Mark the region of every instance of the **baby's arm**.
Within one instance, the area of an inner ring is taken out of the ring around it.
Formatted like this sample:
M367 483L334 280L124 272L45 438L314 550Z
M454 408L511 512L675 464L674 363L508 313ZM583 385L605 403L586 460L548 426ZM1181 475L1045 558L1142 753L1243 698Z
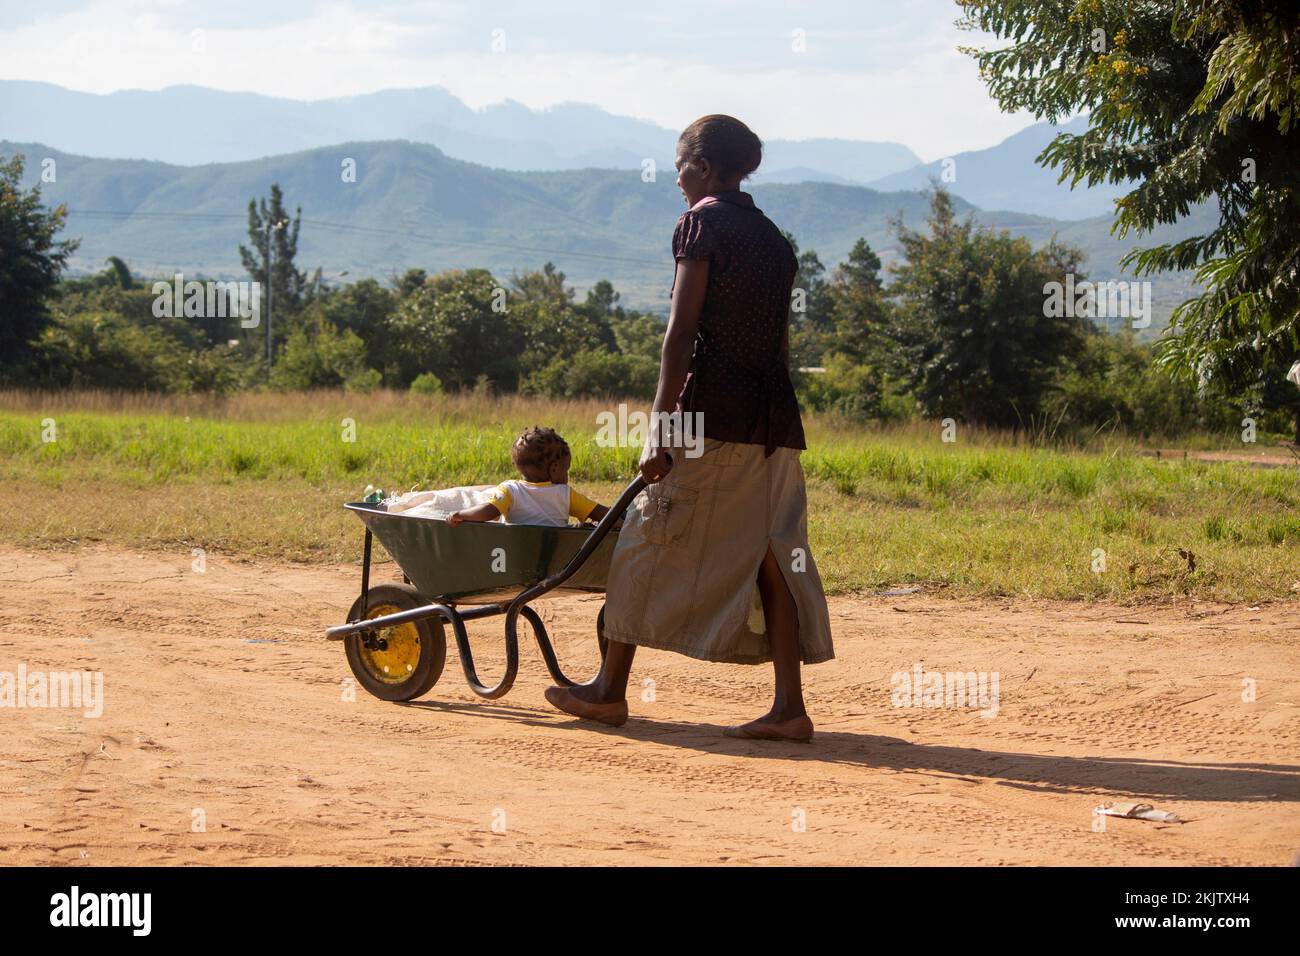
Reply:
M449 515L447 519L449 525L455 526L465 521L484 522L493 521L498 517L508 513L512 506L512 497L508 483L503 482L492 491L490 501L474 507L460 510Z
M593 505L585 519L593 525L610 513L610 509L603 505ZM623 527L623 520L621 518L614 523L614 528L619 528Z
M501 511L493 504L486 503L475 507L454 512L446 518L448 525L455 526L465 521L480 522L492 521L501 515Z
M598 504L576 490L570 487L569 514L580 522L597 521L609 510Z

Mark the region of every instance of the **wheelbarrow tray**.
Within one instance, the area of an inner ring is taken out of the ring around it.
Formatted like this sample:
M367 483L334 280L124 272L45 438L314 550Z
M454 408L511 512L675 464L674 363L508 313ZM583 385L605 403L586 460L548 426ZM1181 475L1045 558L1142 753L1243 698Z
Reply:
M453 528L443 518L388 512L364 503L349 503L344 507L356 513L421 595L436 603L483 603L514 598L520 591L559 572L593 534L590 528L510 524L498 522L465 522ZM616 534L606 536L584 563L557 590L604 593Z

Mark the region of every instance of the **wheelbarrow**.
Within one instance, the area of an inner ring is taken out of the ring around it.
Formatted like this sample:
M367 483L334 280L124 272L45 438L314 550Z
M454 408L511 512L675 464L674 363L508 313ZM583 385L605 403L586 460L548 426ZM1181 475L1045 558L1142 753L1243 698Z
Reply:
M541 618L529 603L553 591L603 593L616 537L609 532L647 483L638 475L593 529L467 521L453 528L441 517L386 512L380 504L346 503L365 525L361 592L348 614L348 623L327 629L327 638L343 641L349 666L357 681L372 695L388 701L410 701L427 693L440 679L446 660L445 625L452 627L465 680L474 692L485 699L501 698L513 687L519 664L518 621L527 620L550 675L562 687L576 683L563 673ZM486 685L477 674L465 622L504 614L506 671L496 685ZM370 584L373 539L377 538L403 573L404 583ZM605 655L603 604L595 626L601 657Z

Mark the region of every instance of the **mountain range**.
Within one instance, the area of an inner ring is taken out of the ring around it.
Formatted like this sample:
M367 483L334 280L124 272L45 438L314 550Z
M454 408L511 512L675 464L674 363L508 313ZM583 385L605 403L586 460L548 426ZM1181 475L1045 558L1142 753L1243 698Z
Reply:
M1062 219L1079 219L1108 214L1114 210L1113 201L1129 191L1121 185L1103 184L1073 189L1057 182L1059 171L1037 165L1035 159L1059 132L1079 134L1087 130L1087 117L1080 117L1059 126L1038 122L988 149L958 153L948 159L918 165L883 176L867 183L871 188L887 191L923 189L933 180L978 206L988 209L1009 209Z
M0 80L0 139L46 143L68 152L110 158L143 158L184 165L250 160L352 141L407 140L434 145L451 157L503 169L530 171L596 167L640 170L644 161L652 158L661 170L672 170L678 132L647 121L614 115L588 104L566 103L536 111L510 99L475 111L444 89L436 87L386 90L364 95L316 101L302 101L188 86L97 94L68 90L49 83ZM921 163L911 149L896 143L836 139L774 140L767 141L763 181L782 182L824 177L862 183ZM177 136L177 122L188 132Z
M122 256L139 275L239 276L238 246L247 242L247 204L279 182L290 208L304 208L298 266L323 269L326 277L346 281L366 275L387 276L412 268L488 267L501 277L553 261L580 290L608 277L631 306L664 308L672 273L669 243L673 224L685 206L670 169L646 182L639 169L595 168L549 171L523 171L493 168L452 158L433 145L401 141L352 142L252 160L189 166L154 161L87 157L42 144L0 141L0 156L26 155L26 184L39 184L47 204L66 204L69 214L65 234L81 239L72 267L98 271L108 255ZM921 190L891 192L834 182L759 183L749 187L760 208L829 266L843 259L856 239L864 236L887 263L896 256L895 216L914 229L923 226L929 200ZM1054 235L1085 250L1088 271L1094 278L1120 278L1117 261L1132 244L1111 237L1109 215L1072 221L1013 211L984 210L958 197L957 212L1040 243ZM1188 293L1190 284L1184 275L1156 279L1157 319ZM1162 241L1204 231L1209 213L1203 210L1175 226L1144 241Z
M506 171L545 171L598 168L641 171L647 160L653 160L660 175L671 176L678 130L573 102L536 110L510 100L473 110L442 87L389 90L345 98L304 101L186 86L92 94L37 82L0 80L0 139L43 144L68 153L112 159L145 159L185 166L248 161L358 141L404 140L436 146L447 156ZM981 208L1010 210L1061 219L1081 219L1111 213L1119 188L1106 186L1073 190L1056 182L1057 172L1038 167L1033 160L1058 129L1040 122L992 147L925 163L900 143L837 139L767 140L763 164L752 184L819 182L867 186L883 192L924 189L933 178ZM1086 121L1077 119L1059 129L1078 133Z

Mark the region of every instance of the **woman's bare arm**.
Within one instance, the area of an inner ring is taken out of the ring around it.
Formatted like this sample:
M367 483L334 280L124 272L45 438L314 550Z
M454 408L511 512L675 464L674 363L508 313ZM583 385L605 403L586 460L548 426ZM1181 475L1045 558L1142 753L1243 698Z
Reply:
M678 260L669 320L661 351L661 367L652 413L652 423L659 423L661 413L674 411L688 372L708 280L709 260L682 259ZM672 466L669 454L653 426L641 457L640 471L647 482L656 482L666 475Z
M709 261L705 259L683 259L678 261L670 314L661 352L661 367L657 390L652 410L657 421L659 412L673 412L684 385L692 356L709 274ZM666 474L666 466L653 473Z

